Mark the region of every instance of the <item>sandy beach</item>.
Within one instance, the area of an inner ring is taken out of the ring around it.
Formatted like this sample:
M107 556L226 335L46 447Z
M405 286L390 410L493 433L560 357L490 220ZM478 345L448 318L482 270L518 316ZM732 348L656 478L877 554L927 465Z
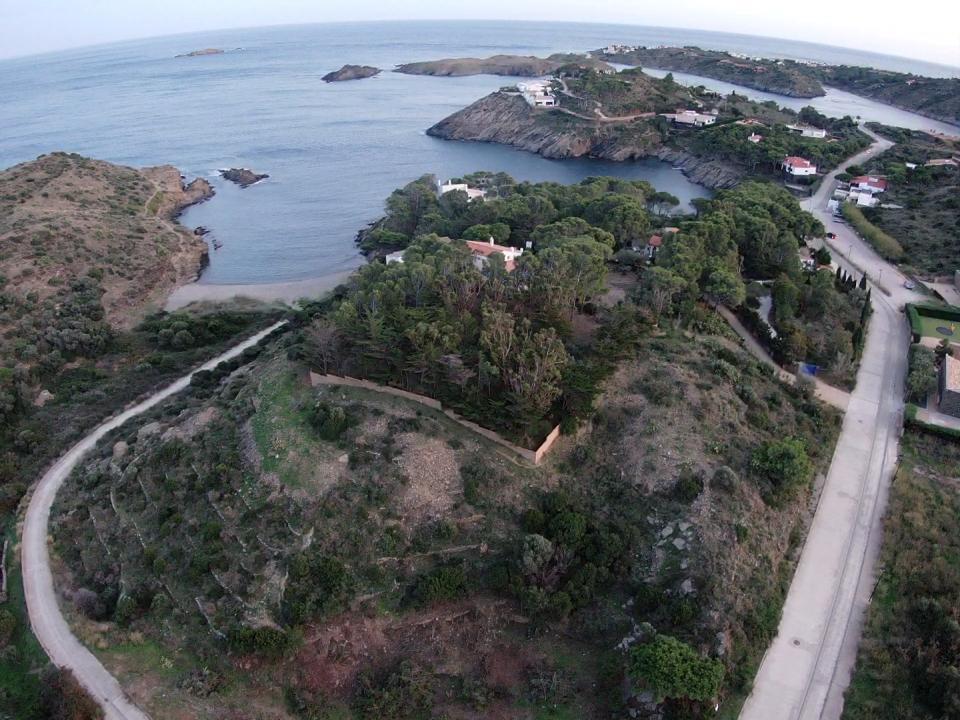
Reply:
M173 311L195 302L217 302L240 298L246 298L267 302L282 302L291 305L304 298L314 298L330 291L349 277L353 270L348 270L337 274L304 280L263 284L207 284L200 282L194 282L176 288L168 297L164 310Z

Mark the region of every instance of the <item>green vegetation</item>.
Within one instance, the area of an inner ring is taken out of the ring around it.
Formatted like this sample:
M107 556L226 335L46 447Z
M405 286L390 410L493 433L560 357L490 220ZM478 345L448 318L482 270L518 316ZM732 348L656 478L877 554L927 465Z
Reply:
M862 212L869 221L897 240L905 248L901 263L926 276L951 275L957 268L957 258L960 253L960 171L954 166L928 167L924 164L931 160L949 158L960 153L960 144L945 138L935 137L922 132L871 124L870 128L896 142L893 147L870 161L865 169L868 173L886 177L890 185L882 197L884 203L900 206L867 208ZM916 167L907 168L907 162Z
M841 207L843 215L863 238L867 240L881 256L891 261L896 262L903 258L904 252L899 242L869 221L857 206L849 202L844 202Z
M937 389L937 357L933 350L918 344L913 344L910 349L909 354L908 373L906 381L906 388L907 399L912 402L924 404L930 394Z
M945 339L952 340L956 338L956 334L952 335L941 332L939 328L946 328L951 330L960 327L960 308L953 306L926 304L908 304L905 309L911 326L914 342L919 342L921 337L933 337L941 341Z
M909 429L902 439L903 462L893 485L885 525L881 573L869 610L853 679L845 700L843 720L934 720L960 714L960 686L955 669L960 661L957 597L960 592L960 538L955 530L960 511L960 497L956 485L956 469L960 463L960 444Z
M642 686L652 687L658 703L666 699L708 702L716 698L723 680L724 668L721 662L703 657L688 645L669 636L657 635L651 642L640 644L631 651L630 672Z

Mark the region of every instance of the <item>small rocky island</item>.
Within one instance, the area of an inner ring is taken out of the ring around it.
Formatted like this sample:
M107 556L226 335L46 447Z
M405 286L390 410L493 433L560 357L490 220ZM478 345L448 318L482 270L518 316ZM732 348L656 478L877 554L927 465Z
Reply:
M269 177L269 174L258 174L246 168L233 168L226 170L220 170L221 177L238 185L242 188L245 188L260 181Z
M372 66L362 65L345 64L343 67L336 71L328 73L322 77L323 81L328 83L355 80L373 77L381 73L381 69Z
M177 55L174 57L180 58L205 56L223 54L227 51L217 48L207 48L205 49L195 50L190 52Z

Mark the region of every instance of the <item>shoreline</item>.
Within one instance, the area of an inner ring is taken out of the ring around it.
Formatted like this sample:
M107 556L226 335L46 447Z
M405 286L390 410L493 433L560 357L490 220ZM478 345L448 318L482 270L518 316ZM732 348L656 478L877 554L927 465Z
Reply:
M249 299L264 302L280 302L291 306L303 298L317 298L343 283L357 269L353 268L329 275L308 279L270 283L218 284L207 284L195 281L175 288L168 296L164 304L164 310L170 312L181 309L193 303L206 302L220 302L236 299Z

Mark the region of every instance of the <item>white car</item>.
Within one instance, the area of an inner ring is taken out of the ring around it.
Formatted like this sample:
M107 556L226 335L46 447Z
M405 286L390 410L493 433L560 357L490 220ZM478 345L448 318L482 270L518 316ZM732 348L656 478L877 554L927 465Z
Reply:
M916 288L916 284L914 281L908 279L903 282L904 289L905 288L909 290L913 290Z

